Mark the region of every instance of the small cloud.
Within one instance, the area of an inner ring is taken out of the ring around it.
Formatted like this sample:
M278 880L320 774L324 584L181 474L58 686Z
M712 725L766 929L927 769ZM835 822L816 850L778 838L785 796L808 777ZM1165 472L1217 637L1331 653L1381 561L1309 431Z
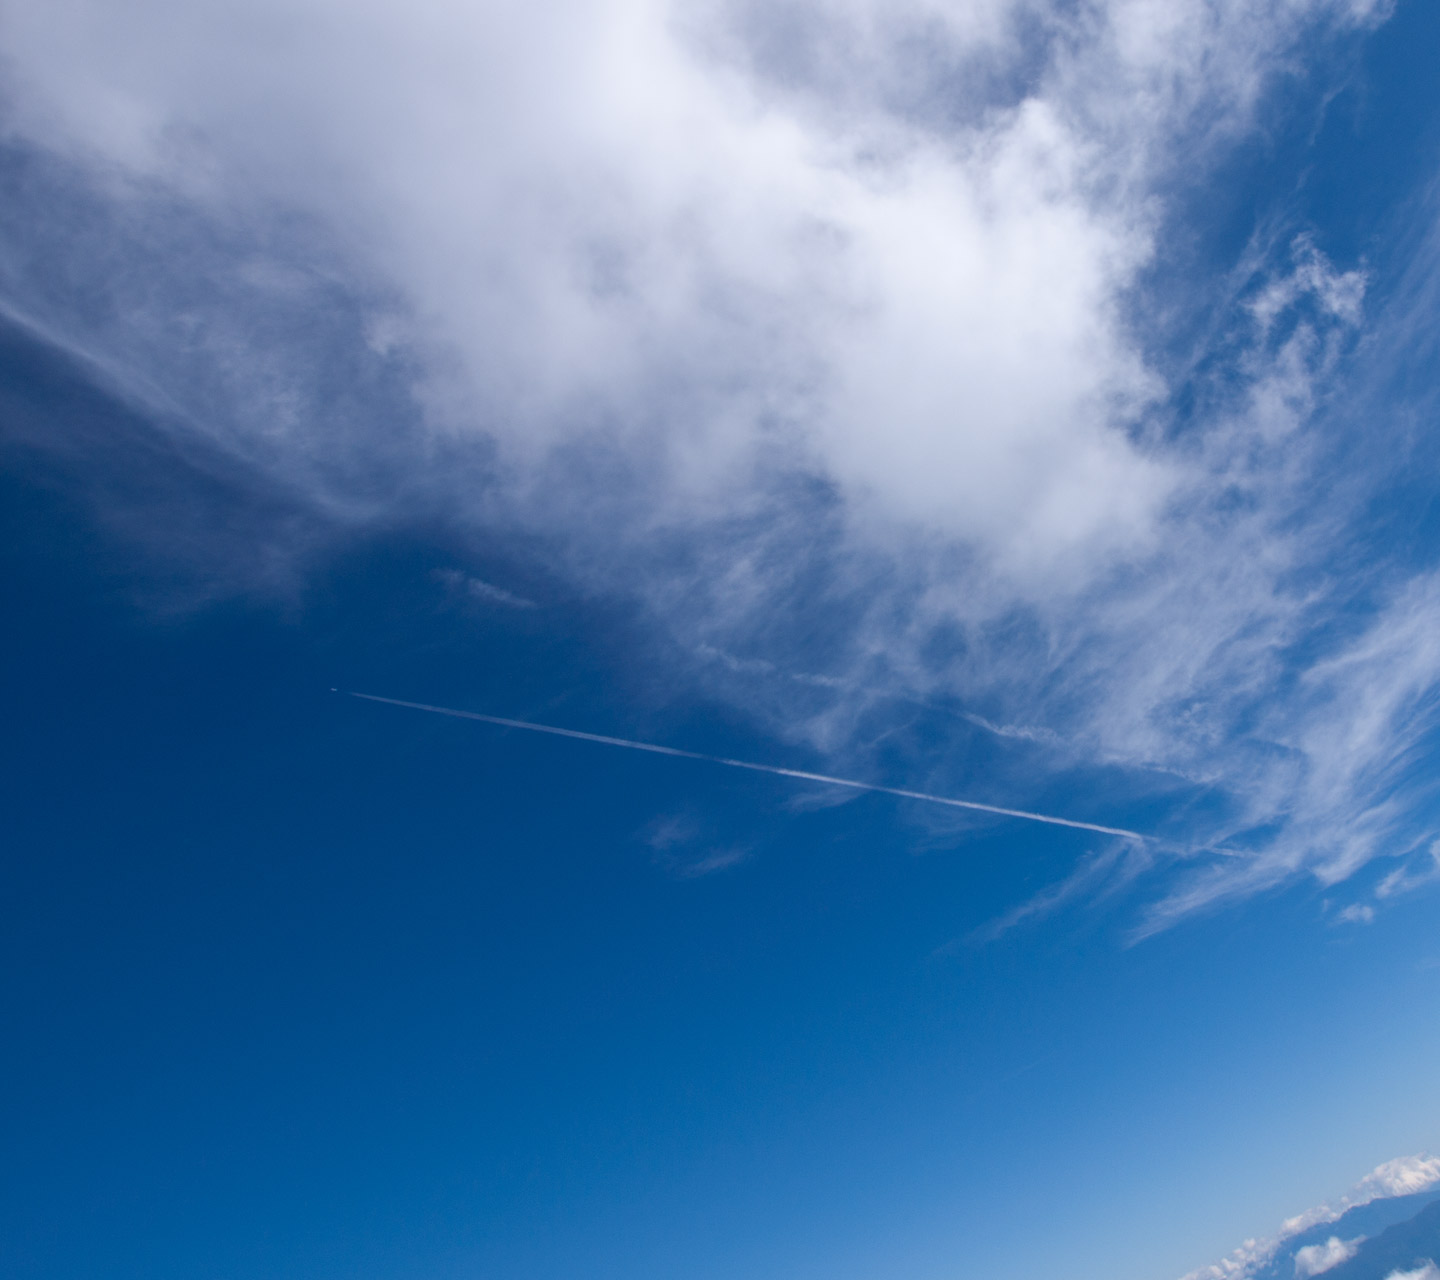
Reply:
M751 850L744 846L731 846L725 848L717 849L698 859L681 863L674 867L675 873L685 878L697 878L728 869L741 863L750 857Z
M1423 1266L1412 1270L1392 1272L1386 1280L1440 1280L1440 1270L1433 1261L1427 1260Z
M478 578L453 569L436 570L433 577L443 584L454 596L472 601L515 609L533 609L538 607L535 602Z
M860 791L834 787L817 786L810 788L798 790L783 802L783 806L787 813L800 814L824 811L852 803L865 793Z
M839 677L815 673L801 672L793 674L791 678L796 682L822 688L841 689L850 687L851 682Z
M1325 314L1347 324L1358 324L1368 279L1363 271L1338 272L1307 236L1301 236L1291 245L1295 268L1290 275L1272 281L1264 291L1250 303L1249 308L1262 330L1268 331L1280 315L1307 297Z
M1304 1280L1329 1270L1354 1256L1365 1237L1360 1237L1344 1242L1336 1236L1331 1236L1325 1243L1307 1246L1298 1250L1294 1257L1296 1280Z
M1376 897L1382 899L1410 892L1440 879L1440 839L1430 844L1426 858L1416 867L1408 864L1387 875L1376 889Z
M654 863L680 878L691 879L713 874L739 864L750 856L751 848L743 845L716 846L711 843L699 822L689 814L673 814L656 819L644 832L644 840L652 849ZM690 852L697 846L706 850L697 856Z
M690 843L698 836L699 825L693 817L681 813L658 818L646 829L645 840L656 852L667 852L678 846Z
M1363 1203L1375 1198L1413 1194L1427 1190L1440 1183L1440 1158L1423 1155L1415 1155L1396 1159L1379 1166L1355 1189L1364 1199L1356 1199L1354 1203Z
M1375 913L1373 907L1365 904L1352 904L1339 912L1337 918L1342 921L1355 924L1369 924L1374 921Z
M1054 745L1060 744L1062 740L1054 731L1044 727L995 723L977 714L967 712L962 714L964 719L985 730L1000 737Z
M701 643L695 651L700 657L718 664L737 674L768 675L775 673L775 665L767 660L742 658L708 644Z

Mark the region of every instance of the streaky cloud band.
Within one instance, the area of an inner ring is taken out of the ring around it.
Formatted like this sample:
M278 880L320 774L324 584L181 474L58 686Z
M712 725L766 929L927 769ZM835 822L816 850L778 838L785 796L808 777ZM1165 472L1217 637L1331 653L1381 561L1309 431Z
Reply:
M1142 843L1163 843L1156 838L1131 830L1068 818L833 776L780 766L731 758L571 729L358 692L350 691L352 697L379 703L501 726L708 763L861 791L880 794L1027 821L1108 835Z

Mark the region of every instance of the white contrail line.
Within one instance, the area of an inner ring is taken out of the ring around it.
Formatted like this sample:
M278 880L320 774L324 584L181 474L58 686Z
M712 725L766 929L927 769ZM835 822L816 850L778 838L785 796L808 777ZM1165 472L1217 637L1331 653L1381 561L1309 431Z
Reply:
M773 765L740 760L666 746L519 720L356 692L351 692L350 696L374 702L507 727L698 761L867 792L884 794L918 801L1119 837L1150 844L1155 838L1130 830L1056 816L948 797Z

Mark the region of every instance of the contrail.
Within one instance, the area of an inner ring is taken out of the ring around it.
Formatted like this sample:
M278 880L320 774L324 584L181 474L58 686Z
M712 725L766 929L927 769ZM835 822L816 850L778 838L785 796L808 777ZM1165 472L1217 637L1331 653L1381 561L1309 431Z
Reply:
M582 731L356 692L351 692L350 696L374 702L507 727L686 759L867 792L876 793L1039 823L1105 834L1149 844L1155 839L1135 831L1061 817L837 777L801 770L725 757Z

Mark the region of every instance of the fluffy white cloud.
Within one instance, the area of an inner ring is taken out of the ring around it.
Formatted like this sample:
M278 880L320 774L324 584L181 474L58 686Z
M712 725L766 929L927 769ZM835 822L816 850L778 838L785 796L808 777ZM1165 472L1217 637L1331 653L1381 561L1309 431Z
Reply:
M1351 1204L1360 1204L1381 1196L1395 1196L1421 1193L1440 1183L1440 1157L1416 1155L1394 1159L1379 1166L1351 1192Z
M1404 1271L1394 1271L1386 1280L1440 1280L1440 1268L1432 1261L1418 1268Z
M1294 1259L1296 1277L1300 1280L1322 1273L1353 1257L1358 1250L1361 1239L1343 1241L1333 1235L1324 1243L1304 1247L1296 1251Z

